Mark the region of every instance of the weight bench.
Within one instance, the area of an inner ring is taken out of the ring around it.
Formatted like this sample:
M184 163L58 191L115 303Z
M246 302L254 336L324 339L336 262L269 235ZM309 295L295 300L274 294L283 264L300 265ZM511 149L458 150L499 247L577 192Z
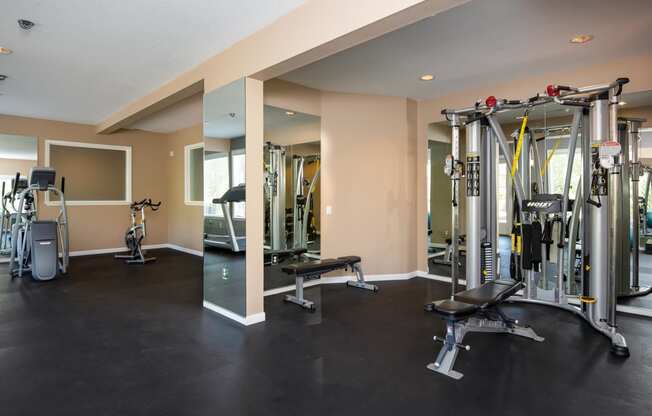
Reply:
M446 322L446 333L444 338L434 337L435 341L442 342L443 346L438 355L435 362L428 365L427 368L455 379L461 379L463 374L452 369L459 349L470 350L470 346L462 344L464 336L470 332L504 333L521 336L541 342L545 339L537 335L533 329L527 326L519 326L517 321L509 318L499 309L499 305L517 292L523 287L523 283L511 280L494 280L485 283L478 287L457 293L453 298L431 302L425 306L426 311L435 313Z
M361 258L357 256L348 256L332 259L326 259L294 264L282 267L282 271L287 274L295 276L296 284L295 295L285 295L284 301L294 303L311 311L317 310L313 302L304 298L304 282L307 280L312 280L320 278L322 274L343 269L350 269L356 274L356 280L346 282L347 286L355 287L376 292L379 290L378 286L365 282L363 272L361 266Z

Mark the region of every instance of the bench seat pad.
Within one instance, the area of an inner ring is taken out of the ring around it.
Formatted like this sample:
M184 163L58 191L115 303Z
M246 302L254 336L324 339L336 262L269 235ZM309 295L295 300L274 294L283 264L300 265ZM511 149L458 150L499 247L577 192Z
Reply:
M358 256L348 256L344 257L339 257L335 259L325 259L294 264L289 265L282 267L282 271L287 274L300 276L303 275L309 275L326 273L332 271L341 269L352 266L354 264L361 262L361 258Z
M428 309L435 313L444 317L454 317L459 318L474 314L476 312L481 308L478 305L470 304L449 299L432 302L432 303Z
M496 280L487 282L476 288L463 291L455 294L454 299L457 301L469 304L477 305L483 308L497 304L508 298L517 292L523 287L522 283L512 280Z

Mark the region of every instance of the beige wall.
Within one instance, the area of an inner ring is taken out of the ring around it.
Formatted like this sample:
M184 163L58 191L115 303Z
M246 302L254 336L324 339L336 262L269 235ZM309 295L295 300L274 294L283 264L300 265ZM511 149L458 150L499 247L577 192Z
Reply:
M125 151L119 150L99 149L56 145L50 145L50 158L49 165L57 170L57 187L62 177L66 178L65 196L67 201L122 201L127 198L126 181L127 156Z
M167 192L168 222L167 226L169 243L198 251L203 251L203 206L185 205L184 175L184 150L186 145L194 144L203 142L203 125L197 125L192 127L180 130L169 135L167 139L167 156L165 165L167 182Z
M32 168L32 167L36 166L37 162L32 160L8 159L0 158L0 175L9 175L14 176L18 171L24 177L28 177Z
M0 115L0 133L34 136L38 138L38 165L43 167L44 143L45 139L54 139L92 143L132 146L133 163L133 199L141 199L147 197L157 200L165 201L167 192L165 180L165 171L164 166L166 146L166 135L136 131L123 131L109 136L96 134L93 126L27 118ZM71 251L124 247L124 233L129 224L129 208L125 205L113 206L70 206L68 210L70 235ZM158 244L167 242L167 207L165 202L160 210L148 216L148 236L146 244ZM55 214L57 208L40 206L42 216L48 218Z
M319 120L309 122L303 123L299 125L285 126L280 126L276 128L271 128L265 129L265 141L269 141L275 144L284 146L289 145L294 145L309 142L320 141L321 127Z
M410 134L410 127L415 128L414 105L406 99L363 95L330 93L324 92L322 99L322 256L329 257L348 255L361 255L366 273L371 274L407 273L414 270L416 265L414 216L416 211L415 183L416 179L415 152L416 134ZM332 206L332 215L327 216L325 212L327 206Z

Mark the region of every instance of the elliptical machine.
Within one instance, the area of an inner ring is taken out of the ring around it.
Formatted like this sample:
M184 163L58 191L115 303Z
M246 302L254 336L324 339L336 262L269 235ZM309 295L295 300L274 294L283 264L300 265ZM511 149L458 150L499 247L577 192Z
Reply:
M58 274L66 274L69 258L69 246L68 221L64 194L65 178L61 182L61 190L55 187L56 172L53 168L42 167L32 168L28 186L19 193L20 177L18 173L14 185L13 193L18 203L15 214L15 220L12 226L11 249L11 254L9 266L12 277L22 277L25 272L30 271L34 280L43 281L54 279ZM37 198L38 192L53 192L59 199L59 213L54 220L40 220L38 216L38 207Z
M153 211L157 211L161 205L161 200L157 203L153 203L151 199L143 199L142 201L134 202L130 205L131 225L125 234L125 244L130 253L127 255L115 255L115 259L126 259L126 264L132 264L136 263L143 264L157 259L154 257L145 257L146 252L142 248L142 242L146 236L146 226L145 209L149 207ZM137 222L137 215L140 210L140 223Z

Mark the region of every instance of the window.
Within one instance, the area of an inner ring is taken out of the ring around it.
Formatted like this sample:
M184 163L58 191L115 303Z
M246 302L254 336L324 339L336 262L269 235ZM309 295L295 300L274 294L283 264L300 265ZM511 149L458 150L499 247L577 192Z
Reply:
M546 169L549 175L549 190L551 194L563 194L564 183L567 171L568 151L558 149L550 158L550 160ZM569 192L569 198L574 200L581 175L582 158L577 150L574 156Z
M184 200L186 205L203 205L204 185L203 183L204 179L204 147L203 142L185 146L184 151L184 185L185 189L184 194Z
M508 194L507 183L508 179L507 164L505 161L501 161L498 163L497 180L497 202L498 220L499 224L503 224L507 223L507 204Z
M245 166L245 153L244 149L240 149L232 152L232 181L231 186L235 186L244 184L246 175ZM233 203L233 217L243 219L245 218L245 202L238 203Z
M57 172L57 178L66 177L65 191L66 203L70 205L114 205L131 204L131 188L132 168L131 147L51 140L45 140L45 165L54 168ZM58 205L57 196L46 193L46 205Z
M213 152L207 151L205 155L204 168L205 179L203 192L205 196L204 212L204 216L223 217L221 206L212 203L212 199L219 198L230 188L229 179L229 160L228 153L220 152Z

